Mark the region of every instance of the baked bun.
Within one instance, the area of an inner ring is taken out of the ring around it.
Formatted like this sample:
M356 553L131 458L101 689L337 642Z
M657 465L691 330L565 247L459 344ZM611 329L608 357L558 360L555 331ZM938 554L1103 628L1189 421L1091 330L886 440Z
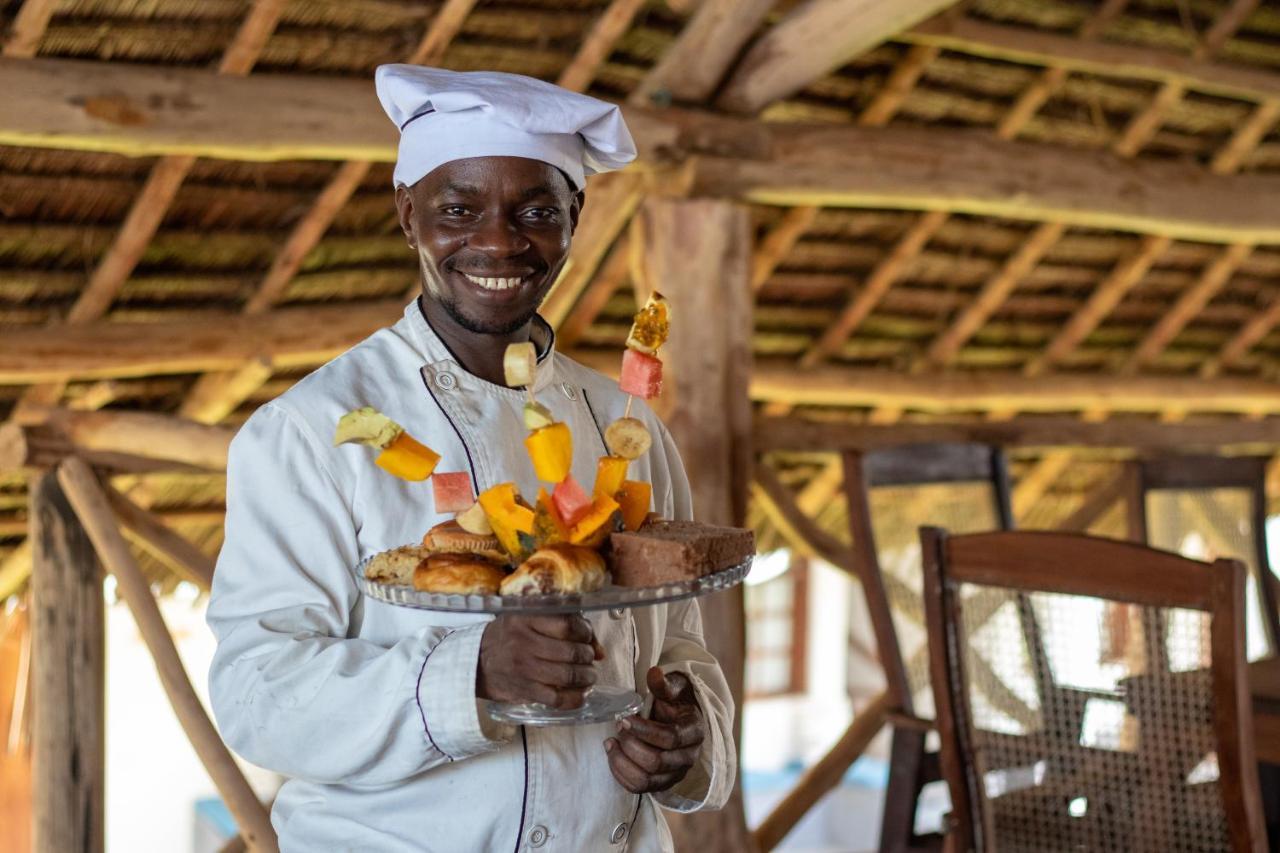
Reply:
M592 549L568 544L555 544L540 548L502 582L500 589L502 595L570 594L591 592L602 588L606 577L604 560L598 552Z
M431 593L496 595L506 575L502 568L488 560L468 554L434 554L421 561L412 574L412 582L415 589Z
M427 551L420 546L405 546L382 552L371 558L365 570L366 579L387 584L408 585L412 583L414 572L419 563L427 556Z
M505 565L509 559L502 549L496 536L472 533L463 529L456 520L448 520L433 527L423 538L422 546L427 554L456 554L463 553L472 554Z

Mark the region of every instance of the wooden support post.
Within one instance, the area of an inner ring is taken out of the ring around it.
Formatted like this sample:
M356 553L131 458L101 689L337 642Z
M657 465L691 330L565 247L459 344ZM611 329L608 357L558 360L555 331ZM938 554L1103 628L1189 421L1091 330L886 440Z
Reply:
M104 850L105 685L104 681L105 621L101 569L93 546L52 472L37 480L32 496L33 588L33 656L32 683L37 707L33 716L33 751L35 759L33 787L34 848L38 853L91 852Z
M702 521L718 524L741 524L745 521L747 493L752 473L750 441L752 427L748 383L751 366L752 292L750 285L751 237L749 216L745 206L717 201L685 201L650 198L641 209L646 237L647 266L671 303L675 323L663 354L670 368L668 424L683 458L692 487L695 515ZM707 644L721 664L733 692L740 732L745 650L743 597L741 587L700 600ZM668 817L678 850L750 851L739 784L723 812ZM716 322L697 322L712 316Z
M150 587L133 557L118 527L107 497L92 470L80 459L71 456L59 466L57 478L107 569L116 579L121 596L127 605L154 660L161 683L183 728L245 838L250 851L274 851L278 849L275 834L267 811L251 789L219 735L192 686Z

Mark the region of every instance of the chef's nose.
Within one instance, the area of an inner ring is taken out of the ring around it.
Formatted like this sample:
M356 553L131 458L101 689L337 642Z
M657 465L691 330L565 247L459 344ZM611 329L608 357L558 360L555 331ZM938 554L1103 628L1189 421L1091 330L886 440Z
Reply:
M517 223L504 218L493 218L477 225L467 242L469 248L492 256L501 258L517 256L528 250L531 244L521 231Z

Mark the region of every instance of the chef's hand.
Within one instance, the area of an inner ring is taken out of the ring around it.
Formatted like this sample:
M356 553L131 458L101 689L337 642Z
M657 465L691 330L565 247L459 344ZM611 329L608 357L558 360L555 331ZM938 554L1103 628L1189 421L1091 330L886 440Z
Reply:
M505 702L534 702L565 709L581 707L587 691L597 680L592 663L604 657L604 651L595 639L590 623L580 615L528 616L501 615L488 624L482 636L476 682L476 695L480 698Z
M652 667L645 678L654 700L649 719L634 716L622 719L617 737L604 741L612 775L628 791L638 794L667 790L682 780L697 761L705 733L705 724L692 684L683 673L664 674L659 667Z

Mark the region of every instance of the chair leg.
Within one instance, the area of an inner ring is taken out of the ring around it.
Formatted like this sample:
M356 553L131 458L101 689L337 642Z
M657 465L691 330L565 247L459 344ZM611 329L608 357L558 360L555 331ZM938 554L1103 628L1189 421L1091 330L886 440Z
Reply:
M883 853L903 853L912 847L916 809L920 788L920 771L925 745L925 733L896 727L893 732L889 776L885 794L879 849Z

